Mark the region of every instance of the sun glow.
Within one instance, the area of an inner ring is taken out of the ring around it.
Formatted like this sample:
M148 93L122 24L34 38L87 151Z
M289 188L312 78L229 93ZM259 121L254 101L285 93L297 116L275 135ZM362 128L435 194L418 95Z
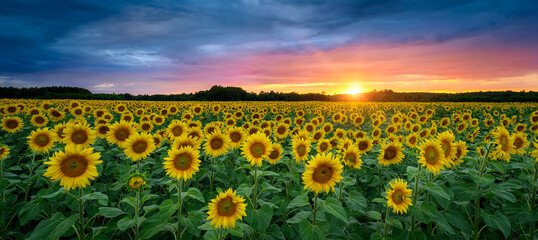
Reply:
M347 91L342 94L348 94L355 95L363 92L363 89L361 88L356 87L352 87L352 88L347 89Z

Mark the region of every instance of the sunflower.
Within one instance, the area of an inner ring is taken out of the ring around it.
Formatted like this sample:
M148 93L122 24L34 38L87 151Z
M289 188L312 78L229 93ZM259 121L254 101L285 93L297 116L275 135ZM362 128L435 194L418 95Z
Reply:
M514 149L514 153L520 155L525 154L525 152L524 148L527 148L529 145L529 143L527 139L527 134L526 134L522 132L517 132L513 134L512 134L514 142L513 141Z
M110 126L110 130L107 134L107 139L109 143L114 144L114 143L118 144L118 146L122 147L123 145L129 137L131 135L135 133L136 131L132 127L130 123L122 121L118 122L117 122Z
M98 124L95 126L96 132L96 134L99 138L104 139L106 138L107 134L110 130L110 126L107 124Z
M334 158L331 152L326 154L318 154L309 161L305 168L305 171L302 176L303 183L305 184L304 189L308 189L315 192L317 195L323 191L329 193L331 189L334 191L334 186L344 178L341 175L343 168L339 160L335 157Z
M267 157L267 161L271 164L276 164L282 157L283 149L280 143L273 143L272 145L272 149L268 156Z
M494 158L495 159L501 159L507 162L511 159L511 154L515 154L514 140L515 136L510 136L510 135L507 129L502 126L498 126L500 127L495 128L492 134L493 134L494 139L494 143L496 143L496 146L493 152Z
M6 117L2 119L2 129L7 132L14 133L20 130L23 126L24 125L21 118L17 117Z
M407 213L408 208L413 205L411 200L412 194L412 189L407 189L407 182L403 181L403 180L399 178L391 181L390 184L390 189L386 191L387 196L386 198L388 207L393 207L393 213L404 214L402 213Z
M408 147L413 148L415 148L416 147L419 140L419 135L415 133L410 133L406 138L405 143Z
M396 141L396 142L389 141L381 144L381 150L378 156L378 163L384 166L390 165L393 164L398 164L402 162L404 157L402 143Z
M168 157L164 158L163 166L166 171L166 174L172 178L178 179L178 180L182 179L185 181L191 178L199 170L200 162L201 162L199 158L200 152L188 146L177 149L170 149L168 152Z
M303 162L308 158L308 154L309 154L311 146L311 142L309 140L301 138L294 138L292 141L292 151L294 158L297 162Z
M65 148L65 152L61 151L55 152L53 157L50 158L50 161L43 163L49 166L44 174L45 177L49 177L54 181L60 181L60 185L64 187L67 191L79 187L83 188L87 185L89 185L89 180L94 180L98 175L96 165L102 163L100 159L101 156L99 152L94 153L92 148L83 149L80 145L67 145Z
M205 144L204 145L204 150L206 154L212 157L216 157L222 155L226 153L228 149L230 140L227 136L223 134L219 131L216 131L211 134L207 135Z
M48 122L48 118L45 116L41 114L37 114L39 115L34 115L32 116L30 121L33 126L38 127L44 127Z
M266 135L262 133L258 133L250 136L246 139L241 148L243 156L249 161L252 166L256 165L261 166L263 158L268 158L268 156L272 151L272 144L270 140Z
M226 134L230 140L230 148L235 149L239 148L244 140L245 140L245 134L242 128L233 126L235 127L231 127L226 130Z
M54 132L48 128L43 128L45 129L40 129L32 131L30 135L30 136L27 137L28 139L27 143L32 151L34 152L41 153L48 153L52 148L57 139Z
M124 152L131 160L135 162L146 158L154 151L156 147L153 140L151 135L147 133L136 133L131 135L126 141L124 145Z
M443 151L444 151L445 159L449 161L456 156L456 147L454 143L455 137L451 131L445 131L439 134L438 134L437 138L441 144Z
M7 146L0 146L0 160L6 159L8 156L10 152L10 148Z
M211 225L215 228L219 228L221 227L225 229L230 227L235 229L235 223L238 219L242 220L243 216L246 216L246 212L245 212L247 204L246 205L245 200L241 195L236 195L236 192L229 188L226 192L222 192L208 204L209 209L207 212L208 216L206 220L211 220Z
M436 175L440 172L439 171L444 169L444 167L450 164L444 157L444 152L440 143L436 140L432 140L428 139L423 141L419 147L420 151L418 163L425 167L429 171Z
M329 151L333 148L332 147L329 140L327 139L322 139L317 143L317 147L316 148L318 153L324 153Z
M146 132L150 133L153 129L154 126L153 125L150 121L141 121L139 125L140 125L140 129L144 132Z
M181 136L186 135L188 127L187 124L184 123L179 121L173 121L168 125L167 129L168 135L172 140Z
M64 131L64 137L62 140L68 145L76 145L84 147L88 147L95 142L96 135L94 130L93 130L86 124L68 124Z
M145 174L144 173L136 172L131 174L130 174L128 178L127 177L126 186L127 190L134 192L143 190L146 186L147 178Z
M345 149L343 153L343 159L346 166L350 166L357 169L360 169L362 165L362 162L361 155L357 148L351 147L346 149Z
M163 137L161 135L157 134L152 134L152 138L154 143L156 147L156 148L161 146L162 140L163 142Z
M359 152L359 153L363 154L370 151L372 149L373 145L373 141L369 138L364 137L366 138L361 138L356 141L357 148Z

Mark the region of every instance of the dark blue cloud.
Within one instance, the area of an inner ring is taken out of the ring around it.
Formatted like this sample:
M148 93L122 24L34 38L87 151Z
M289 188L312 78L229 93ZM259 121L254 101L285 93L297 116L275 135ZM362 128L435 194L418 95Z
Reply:
M285 52L301 54L321 50L329 50L348 45L366 43L415 44L436 44L463 38L486 36L504 46L523 44L535 48L538 37L538 2L534 0L520 1L500 0L468 1L444 0L440 1L390 0L385 1L371 0L312 1L300 0L186 1L100 1L86 0L70 1L4 0L0 9L0 75L31 81L38 81L39 73L84 72L119 72L132 73L187 68L221 57Z

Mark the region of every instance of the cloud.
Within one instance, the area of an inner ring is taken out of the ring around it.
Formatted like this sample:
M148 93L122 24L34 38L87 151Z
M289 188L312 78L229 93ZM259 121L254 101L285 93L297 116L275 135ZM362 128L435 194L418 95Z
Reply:
M93 87L98 88L110 88L116 86L116 84L112 83L104 83L96 85Z

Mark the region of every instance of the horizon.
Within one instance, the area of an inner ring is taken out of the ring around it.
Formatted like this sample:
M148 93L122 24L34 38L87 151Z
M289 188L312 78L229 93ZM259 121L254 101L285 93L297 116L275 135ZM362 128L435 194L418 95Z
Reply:
M237 86L249 92L271 91L289 93L362 94L377 89L390 89L396 92L459 93L485 91L538 91L538 1L437 1L433 2L395 1L290 1L268 0L219 1L128 1L98 2L83 0L72 2L22 1L6 0L0 14L0 87L38 87L54 85L86 88L93 93L125 93L143 95L192 93L209 89L212 85Z

